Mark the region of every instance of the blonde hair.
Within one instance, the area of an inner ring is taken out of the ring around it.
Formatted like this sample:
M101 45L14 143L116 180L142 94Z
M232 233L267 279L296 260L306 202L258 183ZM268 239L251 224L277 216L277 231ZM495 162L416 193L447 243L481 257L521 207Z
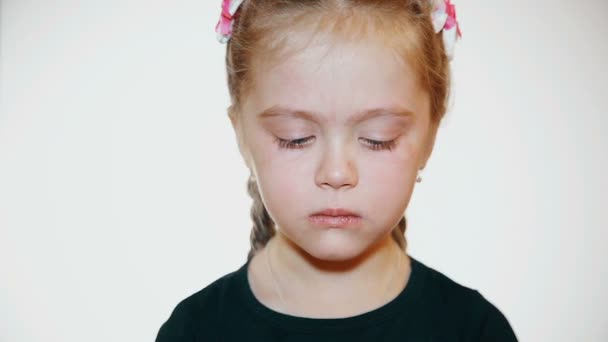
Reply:
M450 79L449 61L446 55L441 35L434 32L431 19L432 0L245 0L235 17L232 35L227 45L226 66L231 105L229 109L231 115L240 115L243 98L252 86L256 71L252 67L258 59L279 59L288 51L293 52L306 47L306 43L295 41L295 36L289 32L304 27L316 27L315 33L329 32L341 39L352 40L361 38L373 30L374 38L381 39L385 46L392 48L415 69L419 84L429 93L431 122L437 125L445 113L449 95ZM250 239L251 247L247 257L249 261L276 233L275 225L264 205L255 179L250 175L246 188L254 201L250 212L253 223ZM405 252L407 245L405 234L407 222L405 214L390 234Z

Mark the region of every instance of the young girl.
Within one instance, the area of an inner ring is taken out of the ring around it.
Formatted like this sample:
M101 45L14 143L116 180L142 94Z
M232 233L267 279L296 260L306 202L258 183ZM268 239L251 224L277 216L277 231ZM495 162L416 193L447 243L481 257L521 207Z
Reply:
M223 2L222 16L216 28L221 42L227 42L228 84L232 102L228 114L236 134L240 152L251 173L247 188L253 199L251 249L245 264L179 303L159 331L156 342L183 341L517 341L516 336L504 315L477 291L459 284L407 254L405 211L415 185L430 156L439 124L445 113L449 90L449 63L454 42L460 35L453 5L448 1L437 4L427 0L249 0Z

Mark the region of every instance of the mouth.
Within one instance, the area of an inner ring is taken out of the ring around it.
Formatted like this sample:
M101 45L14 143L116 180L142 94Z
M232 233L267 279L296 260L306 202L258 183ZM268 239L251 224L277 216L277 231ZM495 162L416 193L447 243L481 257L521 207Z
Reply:
M361 216L357 213L343 208L328 208L321 211L319 211L311 215L335 216Z
M361 223L362 219L358 213L350 211L346 209L340 208L328 208L310 215L309 219L312 224L319 226L326 227L343 228L356 225Z

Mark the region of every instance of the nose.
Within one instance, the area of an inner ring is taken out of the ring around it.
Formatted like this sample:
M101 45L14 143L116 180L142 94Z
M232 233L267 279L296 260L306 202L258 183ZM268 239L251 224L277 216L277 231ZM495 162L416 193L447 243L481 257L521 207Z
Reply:
M339 189L343 187L348 188L356 186L358 182L358 174L355 162L351 152L346 148L342 146L338 146L334 148L327 149L323 155L315 176L315 181L318 186L323 188L328 187Z

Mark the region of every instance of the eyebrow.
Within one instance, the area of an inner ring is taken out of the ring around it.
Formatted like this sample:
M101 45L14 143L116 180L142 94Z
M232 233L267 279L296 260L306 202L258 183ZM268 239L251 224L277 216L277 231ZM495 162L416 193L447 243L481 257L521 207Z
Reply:
M293 109L276 105L259 112L258 117L262 119L277 117L288 117L299 118L315 122L324 121L319 114L309 111ZM399 117L407 117L414 116L413 112L402 107L396 106L385 108L375 108L358 113L349 119L347 123L358 123L372 118L384 116Z

